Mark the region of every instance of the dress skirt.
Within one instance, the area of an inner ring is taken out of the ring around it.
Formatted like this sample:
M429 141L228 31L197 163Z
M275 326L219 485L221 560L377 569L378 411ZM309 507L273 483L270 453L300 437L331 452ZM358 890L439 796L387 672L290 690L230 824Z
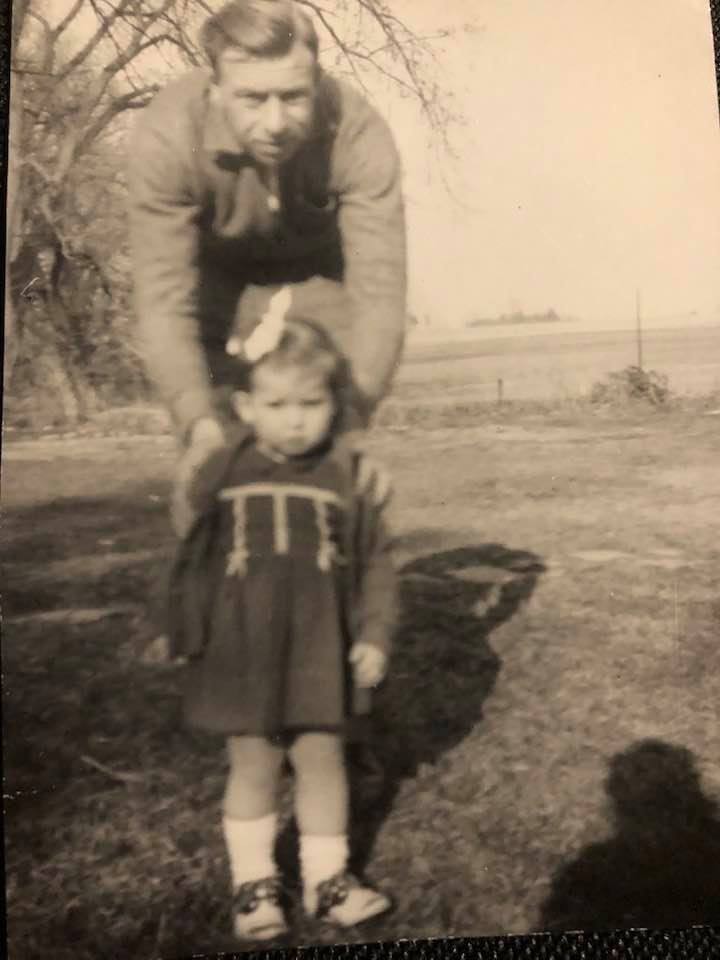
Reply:
M345 512L339 499L323 512L324 521L317 523L318 508L311 489L315 482L326 494L332 478L323 468L307 470L301 478L283 476L285 492L285 550L277 551L277 496L243 496L243 520L247 554L240 570L232 564L234 530L231 509L219 526L219 535L208 558L210 593L207 604L206 642L203 650L189 661L184 709L186 722L192 727L225 735L277 736L299 730L345 731L348 718L356 711L349 656L351 642L347 608L347 586L341 547ZM302 490L286 481L302 481Z

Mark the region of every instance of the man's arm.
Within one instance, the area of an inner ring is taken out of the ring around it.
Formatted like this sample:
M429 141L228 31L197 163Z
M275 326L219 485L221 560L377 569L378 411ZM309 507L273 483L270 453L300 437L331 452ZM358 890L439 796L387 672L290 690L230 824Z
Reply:
M206 361L200 345L196 303L198 279L198 204L192 195L190 175L178 139L179 122L173 115L173 103L162 103L162 110L151 104L140 119L130 146L129 186L130 206L130 231L135 299L141 347L149 374L172 413L178 427L184 436L196 421L214 415Z
M389 530L386 514L388 505L378 505L370 493L363 489L360 477L363 456L361 454L356 470L356 537L355 541L356 561L359 565L359 597L356 642L363 645L367 644L380 650L385 656L389 655L398 618L398 586L393 554L394 540Z
M349 116L340 131L336 148L336 168L340 197L339 219L345 262L345 286L354 308L354 328L350 359L355 380L370 413L388 390L403 346L406 322L406 239L400 161L392 136L386 124L374 110L359 99L350 102Z

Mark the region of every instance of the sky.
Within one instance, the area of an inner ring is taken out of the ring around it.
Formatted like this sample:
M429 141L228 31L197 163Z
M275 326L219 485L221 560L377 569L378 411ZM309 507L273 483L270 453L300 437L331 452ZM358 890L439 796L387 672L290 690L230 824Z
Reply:
M392 8L419 33L432 35L445 28L453 35L436 43L436 75L463 121L449 128L453 156L434 142L415 105L380 81L369 90L392 126L403 161L407 197L410 309L432 328L460 327L472 318L486 318L513 311L556 313L577 318L589 329L617 328L635 323L636 290L646 322L658 325L720 321L720 131L708 0L391 0ZM44 0L60 16L69 0Z
M452 132L458 160L442 163L453 196L443 190L437 159L424 148L422 131L405 104L392 104L389 113L404 158L407 181L412 307L436 324L453 324L516 310L557 312L578 317L591 328L617 327L634 321L637 288L644 317L657 324L720 319L720 135L709 6L701 0L447 0L412 0L415 18L431 28L469 22L474 30L458 33L447 43L442 72L467 123Z

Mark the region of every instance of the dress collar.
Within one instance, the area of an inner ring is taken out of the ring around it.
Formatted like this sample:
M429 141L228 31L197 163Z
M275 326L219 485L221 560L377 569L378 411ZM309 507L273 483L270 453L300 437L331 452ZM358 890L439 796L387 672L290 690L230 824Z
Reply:
M295 472L305 472L311 469L331 452L334 446L333 437L328 437L321 444L304 454L296 457L289 457L269 450L255 438L254 445L255 451L266 464L284 465Z

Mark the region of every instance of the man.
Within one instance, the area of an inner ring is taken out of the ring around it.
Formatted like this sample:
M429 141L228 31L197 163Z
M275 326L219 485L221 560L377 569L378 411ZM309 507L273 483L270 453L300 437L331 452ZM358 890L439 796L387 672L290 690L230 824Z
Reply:
M232 0L206 22L201 37L212 71L196 70L168 86L144 112L135 133L130 154L131 242L139 330L147 368L171 412L191 462L222 442L229 415L224 400L227 336L233 323L248 333L279 286L292 283L294 309L325 323L350 361L354 381L356 426L365 426L390 383L402 347L406 317L405 234L398 155L387 125L352 87L327 75L318 64L318 39L311 21L293 0Z
M353 376L355 425L364 427L390 383L402 346L406 318L405 233L398 155L386 124L355 90L325 74L318 64L318 39L311 21L293 0L232 0L206 22L201 37L212 71L197 70L169 85L143 113L131 144L129 186L132 259L140 337L148 370L170 411L186 451L180 465L175 502L181 504L183 483L214 446L222 446L231 417L225 387L231 368L225 351L230 331L248 335L278 288L291 284L293 310L325 324L348 359ZM176 511L175 528L182 534L185 524Z

